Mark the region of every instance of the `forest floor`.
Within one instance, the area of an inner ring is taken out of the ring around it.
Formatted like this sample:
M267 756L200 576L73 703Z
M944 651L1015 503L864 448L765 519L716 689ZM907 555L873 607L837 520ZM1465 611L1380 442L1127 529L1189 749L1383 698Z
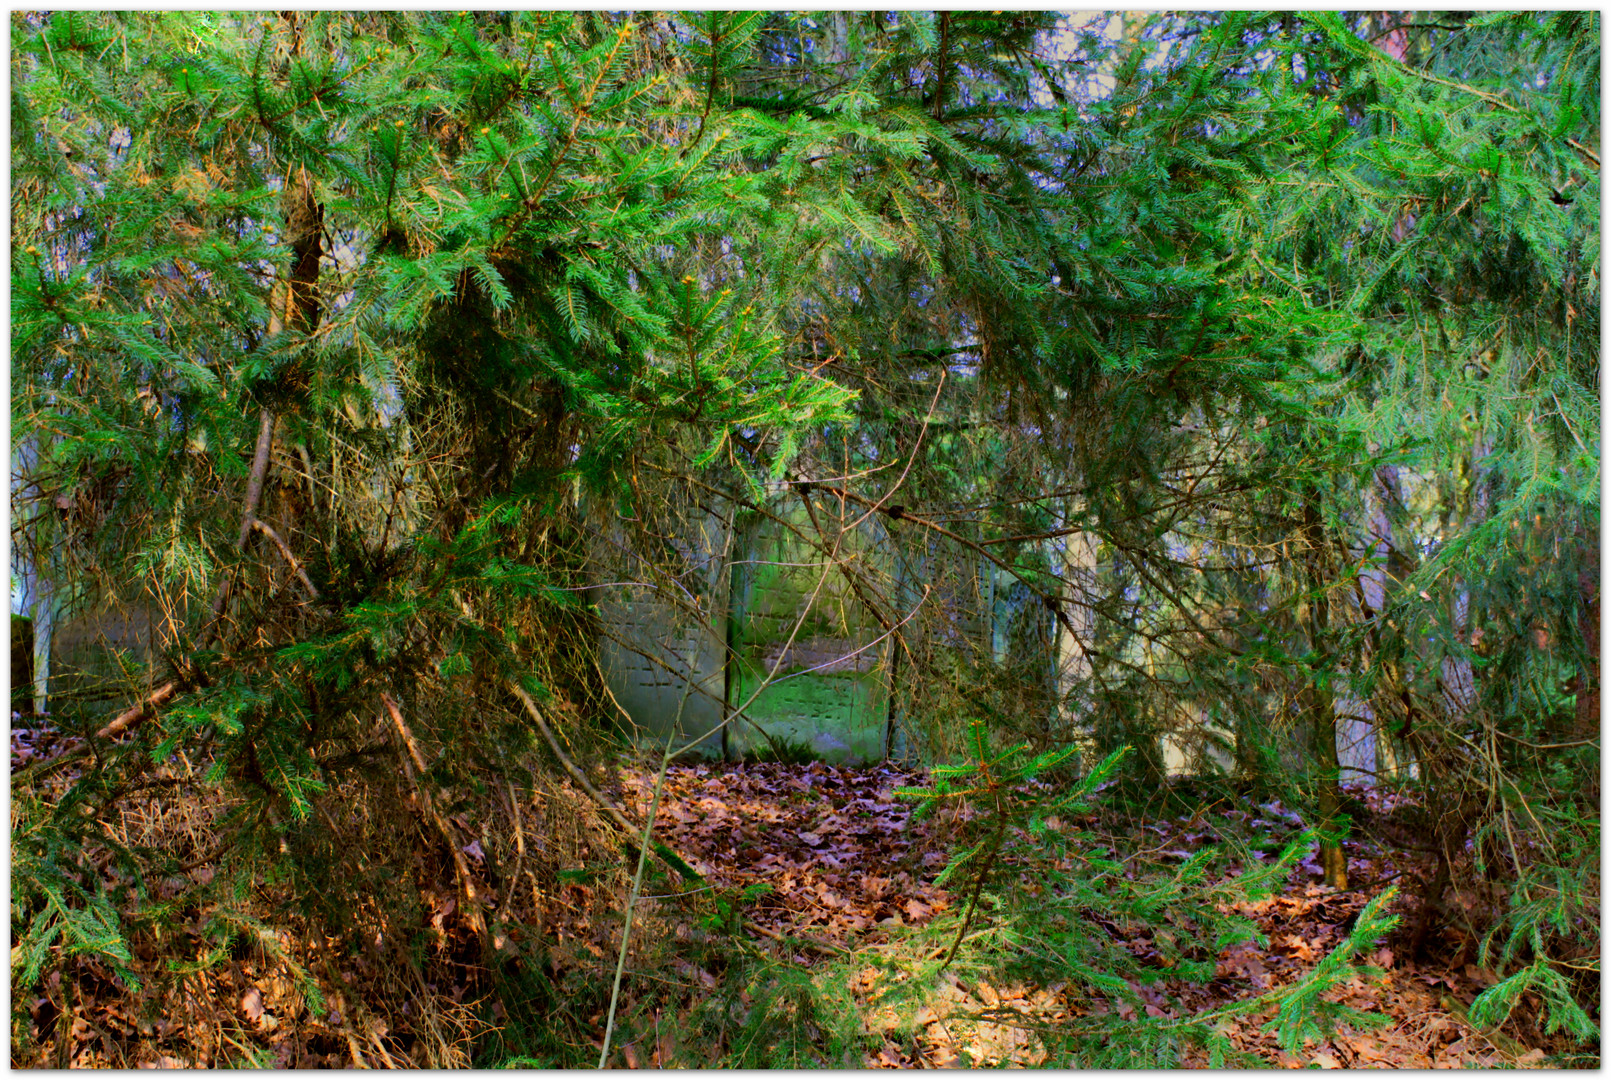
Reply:
M903 926L920 926L959 903L955 895L931 883L948 858L942 839L957 822L910 822L912 804L891 795L896 787L923 784L924 777L888 766L864 769L763 763L675 766L668 774L657 820L661 835L711 881L733 888L771 886L751 916L765 934L851 946L875 946ZM1386 1014L1390 1023L1374 1031L1345 1031L1296 1057L1283 1052L1263 1025L1274 1013L1228 1026L1233 1043L1273 1067L1446 1068L1543 1065L1547 1050L1520 1045L1502 1033L1482 1034L1464 1019L1471 1000L1497 981L1494 974L1468 961L1476 943L1460 928L1445 927L1431 952L1440 960L1417 962L1390 938L1368 959L1385 973L1375 981L1353 980L1328 996L1364 1011ZM1305 857L1281 894L1240 906L1270 941L1267 949L1246 942L1220 955L1213 982L1131 984L1150 1016L1190 1015L1295 979L1339 943L1351 918L1391 882L1432 876L1434 856L1350 841L1347 845L1355 890L1324 887L1313 855ZM1033 1024L1093 1006L1046 989L942 977L934 1000L918 1012L923 1037L903 1045L890 1042L863 1062L866 1067L946 1068L967 1065L1038 1065L1035 1046L1024 1034ZM1116 848L1188 853L1234 829L1246 836L1281 836L1300 827L1300 818L1274 802L1248 807L1222 806L1163 819L1108 813L1098 825ZM1159 957L1150 929L1113 929L1142 962ZM1394 797L1363 787L1352 792L1373 812L1387 812ZM638 773L626 782L645 810L654 777ZM1409 926L1418 913L1412 890L1401 890L1395 909ZM793 957L799 965L822 961L821 954L806 949ZM867 1000L867 1016L879 1014L876 1001Z
M695 1067L743 1060L699 1041L713 1038L700 998L726 996L718 1038L731 1041L726 1019L755 989L728 986L737 970L723 958L738 950L806 980L827 978L854 1003L858 1060L807 1051L798 1063L841 1067L942 1068L969 1065L1039 1066L1047 1057L1035 1030L1110 1007L1127 1020L1137 1004L1106 1004L1062 985L1026 985L932 962L951 944L960 896L934 884L965 814L911 821L912 803L893 794L925 778L894 767L715 763L672 766L661 794L656 833L703 877L703 907L689 908L686 894L645 894L611 1056L615 1067ZM510 1021L469 962L475 935L454 907L450 882L426 888L423 902L441 961L407 987L381 958L350 951L331 965L333 940L322 944L325 1009L310 1008L287 962L256 953L151 982L139 993L89 955L65 958L15 1007L12 1063L18 1067L330 1066L387 1064L409 1067L498 1063L484 1047L487 1033ZM1294 1056L1281 1050L1265 1016L1244 1017L1224 1027L1235 1047L1270 1067L1456 1068L1549 1065L1572 1048L1541 1036L1530 1046L1503 1032L1480 1033L1466 1019L1468 1005L1496 976L1475 964L1471 935L1452 927L1439 930L1420 960L1407 955L1400 934L1378 943L1369 960L1382 975L1345 982L1327 996L1386 1019L1375 1031L1343 1029ZM1397 882L1396 908L1409 926L1417 913L1414 882L1432 875L1432 856L1349 841L1352 890L1324 888L1312 856L1296 866L1282 892L1237 908L1255 921L1269 944L1242 943L1219 955L1212 981L1131 983L1147 1016L1189 1018L1294 980L1328 954L1369 899ZM546 984L574 1004L578 1038L572 1054L515 1063L578 1065L601 1046L626 882L617 857L614 873L566 872L527 920L541 918ZM1228 800L1169 817L1141 808L1100 811L1081 823L1121 850L1178 858L1236 832L1250 856L1300 829L1299 817L1278 804L1237 805ZM655 775L624 768L615 794L639 820L650 802ZM1160 961L1154 927L1112 926L1109 931L1142 963ZM928 960L920 993L890 994L890 971ZM136 939L134 969L175 971L173 960ZM12 739L13 769L47 749L24 734ZM321 971L320 946L302 948L284 934L307 971ZM1388 813L1393 795L1354 791L1372 813ZM1188 1050L1186 1064L1207 1066L1207 1056ZM1492 901L1454 893L1456 906Z

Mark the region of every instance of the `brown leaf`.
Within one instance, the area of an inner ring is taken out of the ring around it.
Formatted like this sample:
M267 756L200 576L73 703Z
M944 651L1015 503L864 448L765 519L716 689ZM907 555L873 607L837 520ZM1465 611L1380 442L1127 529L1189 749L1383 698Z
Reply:
M873 1063L878 1067L899 1069L907 1067L905 1062L898 1051L886 1044L880 1049L877 1060Z
M261 992L255 986L247 990L243 995L240 1002L240 1010L246 1018L257 1023L264 1015L264 1009Z
M1286 944L1293 954L1305 962L1312 962L1316 954L1314 949L1299 935L1293 934L1288 937Z
M1348 1044L1357 1059L1367 1062L1387 1060L1382 1046L1377 1039L1366 1036L1360 1036L1349 1039Z

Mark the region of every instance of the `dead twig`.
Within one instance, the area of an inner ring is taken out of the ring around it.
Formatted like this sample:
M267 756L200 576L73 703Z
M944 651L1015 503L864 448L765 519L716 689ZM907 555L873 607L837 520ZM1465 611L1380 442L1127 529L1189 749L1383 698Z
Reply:
M630 834L636 832L637 828L615 804L589 781L585 774L565 752L534 701L518 683L511 679L505 685L519 699L567 774L612 822Z
M345 1031L345 1036L355 1067L359 1069L369 1069L370 1067L364 1058L355 1035L350 1031Z

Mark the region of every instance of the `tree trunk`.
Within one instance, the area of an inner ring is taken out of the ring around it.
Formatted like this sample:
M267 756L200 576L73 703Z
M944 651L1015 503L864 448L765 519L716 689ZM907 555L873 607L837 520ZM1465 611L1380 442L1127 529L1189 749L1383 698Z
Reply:
M1408 689L1404 684L1398 661L1383 657L1382 616L1403 584L1418 567L1419 561L1396 466L1384 464L1375 470L1368 499L1370 532L1377 554L1385 557L1385 566L1374 574L1378 588L1372 589L1369 579L1364 585L1365 601L1369 609L1367 632L1372 663L1381 666L1381 680L1373 707L1378 720L1378 758L1383 775L1395 776L1414 772L1414 760L1403 753L1407 736L1414 713Z
M1582 567L1577 575L1581 601L1578 625L1583 644L1585 661L1578 678L1574 737L1580 739L1594 738L1600 731L1599 652L1600 588L1598 528L1590 528L1586 542L1581 547Z
M1341 800L1335 705L1330 679L1332 667L1329 636L1329 602L1326 592L1324 524L1320 511L1318 490L1312 486L1306 492L1303 510L1303 531L1306 545L1307 583L1313 594L1308 603L1308 628L1312 669L1307 693L1314 761L1318 776L1317 811L1321 836L1319 855L1325 885L1338 889L1347 889L1347 861L1339 839Z
M1068 536L1063 554L1063 572L1069 597L1064 603L1067 619L1059 622L1055 647L1057 666L1056 692L1059 738L1077 740L1081 746L1082 767L1089 768L1095 763L1092 718L1094 694L1092 653L1095 647L1095 606L1098 596L1098 542L1093 533L1083 531Z

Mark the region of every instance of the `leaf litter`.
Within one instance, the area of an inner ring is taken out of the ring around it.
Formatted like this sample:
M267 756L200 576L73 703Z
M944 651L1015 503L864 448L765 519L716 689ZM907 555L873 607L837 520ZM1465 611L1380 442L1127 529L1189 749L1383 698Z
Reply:
M884 943L893 927L922 925L957 905L956 895L932 883L944 866L956 819L911 823L911 807L893 798L893 788L923 784L925 775L890 765L851 769L820 763L685 764L667 769L656 832L719 888L771 887L750 913L757 926L780 937L805 934L850 950ZM1496 976L1469 963L1448 966L1401 956L1395 944L1383 941L1367 959L1383 973L1372 980L1354 978L1326 995L1342 1004L1391 1017L1388 1027L1364 1033L1341 1028L1333 1040L1307 1048L1305 1059L1282 1053L1263 1016L1230 1023L1231 1043L1274 1067L1431 1068L1538 1065L1543 1058L1510 1055L1462 1020L1463 1010ZM1209 984L1167 979L1133 986L1148 1016L1192 1015L1296 980L1339 944L1362 908L1389 880L1431 872L1429 856L1398 851L1356 839L1347 842L1352 875L1369 887L1337 892L1323 885L1312 855L1303 860L1282 894L1235 906L1266 935L1268 949L1245 941L1224 948ZM863 1061L864 1067L954 1067L962 1063L1036 1066L1045 1058L1028 1036L1031 1026L1092 1006L1066 997L1062 988L1002 987L942 977L934 1000L915 1017L923 1033L915 1045L887 1042ZM1182 861L1217 836L1200 811L1176 821L1130 823L1131 844L1114 835L1114 847L1136 847L1137 833L1151 834L1141 846ZM1219 829L1240 827L1249 837L1298 831L1302 816L1273 802L1244 808L1218 808ZM1160 928L1132 929L1120 938L1136 958L1166 964L1157 949ZM654 774L624 771L621 785L640 814L648 806ZM871 995L876 979L852 981L874 1027L880 1012ZM1350 793L1375 809L1390 808L1394 797L1361 788ZM1137 1010L1122 1000L1112 1006L1124 1018ZM822 957L803 952L796 961L816 964ZM886 1008L882 1017L891 1032L899 1026ZM966 1046L957 1040L959 1022L969 1032ZM1205 1054L1187 1062L1206 1067ZM1401 896L1400 910L1416 902Z
M911 805L895 799L893 789L923 784L924 774L890 765L856 768L817 763L676 764L667 770L655 837L683 856L712 889L749 896L744 929L756 945L806 969L884 947L958 907L957 895L933 883L947 862L950 840L971 813L966 807L913 824ZM888 964L868 967L848 981L866 1029L878 1041L859 1064L866 1068L943 1068L996 1064L1035 1067L1047 1061L1035 1027L1110 1008L1120 1016L1189 1017L1297 979L1331 950L1383 881L1430 873L1429 856L1349 840L1351 873L1368 887L1337 892L1318 884L1318 866L1300 866L1284 893L1236 906L1266 934L1268 949L1243 941L1223 949L1207 984L1168 979L1130 985L1136 1000L1106 1002L1065 986L1000 985L943 971L914 1012L890 1005ZM376 1011L385 993L372 960L346 956L321 1014L298 994L286 964L263 958L230 961L182 980L183 998L156 1009L90 956L70 957L48 975L27 1006L34 1045L50 1044L56 1061L76 1067L182 1068L230 1059L280 1067L417 1066ZM1345 1028L1296 1057L1281 1050L1263 1015L1232 1020L1223 1029L1234 1046L1272 1067L1369 1068L1539 1067L1565 1046L1525 1047L1470 1027L1465 1008L1497 975L1468 962L1470 942L1446 942L1452 962L1415 960L1384 940L1369 958L1382 974L1348 981L1326 995L1349 1006L1389 1017L1388 1026L1366 1033ZM606 961L619 945L609 884L579 869L550 892L533 918L552 939L553 978ZM1186 858L1221 829L1239 829L1245 838L1298 829L1302 819L1278 804L1218 809L1211 825L1201 812L1174 820L1142 822L1106 815L1115 850L1144 848L1163 860ZM463 951L471 936L448 881L435 880L420 889L437 952ZM698 1048L678 1046L669 1031L625 1043L613 1060L630 1068L697 1063ZM1107 928L1138 959L1166 967L1167 926ZM648 807L655 775L631 768L620 770L618 796L637 817ZM24 728L12 731L13 769L57 750ZM698 964L678 961L689 994L714 993L720 979ZM452 986L431 986L447 1002L475 999L469 974ZM165 962L136 937L134 970ZM510 924L498 942L507 948L528 934ZM1388 797L1364 789L1354 794L1377 810ZM1207 1067L1206 1054L1188 1049L1185 1065ZM224 1005L232 1023L208 1015L209 1003ZM475 841L463 852L479 863L486 854Z

